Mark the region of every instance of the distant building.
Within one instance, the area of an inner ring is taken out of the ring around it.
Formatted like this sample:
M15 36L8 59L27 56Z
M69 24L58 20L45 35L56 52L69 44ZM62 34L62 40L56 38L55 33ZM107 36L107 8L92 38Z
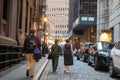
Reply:
M54 37L55 38L65 40L67 37L68 27L69 13L69 0L46 0L47 5L47 9L46 13L48 18L48 22L49 20L53 22L54 24L51 26L49 27L54 27L54 30L52 34Z
M79 0L69 0L69 22L68 29L69 27L68 32L69 34L70 32L73 28L73 23L76 19L78 16L78 12L79 12L78 8L78 4Z

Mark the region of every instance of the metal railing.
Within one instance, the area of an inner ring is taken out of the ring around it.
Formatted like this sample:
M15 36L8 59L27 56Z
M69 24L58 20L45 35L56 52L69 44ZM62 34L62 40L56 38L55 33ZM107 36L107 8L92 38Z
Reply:
M25 59L26 58L21 55L21 50L22 48L18 46L10 46L4 45L0 45L0 69L2 69L9 66L11 67L13 64L18 64L20 61Z

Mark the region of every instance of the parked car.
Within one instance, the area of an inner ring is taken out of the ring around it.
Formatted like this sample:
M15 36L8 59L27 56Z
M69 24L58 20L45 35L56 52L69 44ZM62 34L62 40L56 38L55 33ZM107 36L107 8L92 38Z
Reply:
M109 67L109 60L110 52L114 45L113 43L109 42L101 41L97 41L99 42L96 42L94 46L93 47L93 48L89 54L88 63L88 65L94 65L94 69L97 70L101 68L99 67Z
M87 61L88 57L88 54L91 47L92 49L93 43L89 42L86 42L83 47L82 46L79 52L78 50L77 59L82 59L83 62Z
M120 75L120 41L118 41L112 49L111 51L110 58L109 69L109 73L110 77L116 77L119 73Z
M92 66L94 63L94 56L96 52L95 51L92 47L89 51L88 59L87 64L88 62L88 65Z
M77 60L81 60L80 59L81 53L80 55L81 49L78 49L77 54L76 53Z

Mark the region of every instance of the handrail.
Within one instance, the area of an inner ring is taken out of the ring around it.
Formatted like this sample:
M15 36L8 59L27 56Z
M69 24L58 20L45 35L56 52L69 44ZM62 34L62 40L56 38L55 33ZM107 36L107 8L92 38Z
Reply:
M4 68L4 67L13 65L14 64L19 63L19 61L23 60L26 58L21 55L22 52L21 51L22 47L20 46L10 45L4 44L0 44L0 49L1 47L0 52L0 69Z
M7 52L3 53L0 53L0 55L11 54L21 54L21 52Z
M26 58L20 58L16 59L8 60L0 62L0 64L1 64L14 61L25 59Z
M0 46L4 46L11 47L18 47L22 48L22 46L12 45L4 44L0 44Z

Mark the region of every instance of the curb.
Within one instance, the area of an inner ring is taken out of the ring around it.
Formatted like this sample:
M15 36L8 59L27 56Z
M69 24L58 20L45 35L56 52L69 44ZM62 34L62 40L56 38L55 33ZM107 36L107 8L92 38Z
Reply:
M48 63L50 61L47 59L41 68L40 68L38 72L33 79L34 80L38 80L41 76Z

